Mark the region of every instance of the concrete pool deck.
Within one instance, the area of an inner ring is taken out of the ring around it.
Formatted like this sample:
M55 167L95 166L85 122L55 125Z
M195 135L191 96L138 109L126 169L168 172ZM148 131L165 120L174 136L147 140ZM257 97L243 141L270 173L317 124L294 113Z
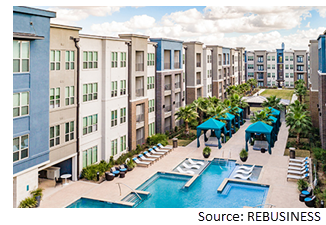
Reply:
M204 160L202 153L204 146L205 148L203 134L200 138L201 147L196 148L197 140L195 140L186 147L178 147L164 157L147 168L141 167L137 167L126 174L125 178L116 178L112 181L105 181L99 184L83 181L70 182L68 185L53 187L53 184L47 186L43 184L44 190L40 208L60 208L65 207L82 197L112 202L118 202L132 191L124 185L121 185L121 196L118 183L122 183L134 189L135 189L158 171L165 171L170 172L186 158L191 158ZM287 181L288 156L283 156L287 140L288 134L288 130L283 121L277 140L270 156L267 152L254 151L250 146L248 159L244 164L254 164L263 166L259 177L257 183L260 183L269 185L269 191L265 203L274 205L278 208L306 208L305 204L299 201L297 186L296 181ZM221 150L216 147L211 147L212 151L208 161L217 158L227 158L230 154L230 159L237 160L237 163L243 164L238 157L241 149L245 147L245 129L251 124L248 120L232 137L227 143L223 144Z

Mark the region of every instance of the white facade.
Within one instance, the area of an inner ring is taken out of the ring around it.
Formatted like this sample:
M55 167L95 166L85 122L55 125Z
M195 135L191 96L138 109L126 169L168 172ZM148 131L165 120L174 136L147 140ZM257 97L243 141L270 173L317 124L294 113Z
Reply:
M267 65L267 86L274 86L278 83L276 81L277 79L277 61L276 52L267 52L267 57L266 61Z
M155 88L156 88L154 84L154 88L150 89L147 88L147 93L148 101L150 101L154 102L154 111L149 111L144 113L148 113L148 121L149 137L150 135L155 133L155 109ZM148 66L148 63L147 66L147 76L146 80L148 83L148 77L154 77L154 81L156 72L155 70L156 66L155 64L157 63L154 63L154 66ZM155 56L155 49L154 44L157 44L153 42L148 42L147 47L147 53L150 54L154 54ZM150 133L151 131L151 134Z
M212 95L212 58L211 49L209 48L204 48L203 51L203 97L211 97Z

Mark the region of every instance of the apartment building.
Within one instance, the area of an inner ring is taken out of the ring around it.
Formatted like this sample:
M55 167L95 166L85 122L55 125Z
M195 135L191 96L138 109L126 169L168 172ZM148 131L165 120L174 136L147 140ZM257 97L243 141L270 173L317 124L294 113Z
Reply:
M206 47L204 48L203 49L203 61L204 59L203 68L203 97L212 97L212 49L207 47Z
M186 80L185 78L186 86L186 104L190 104L196 99L203 96L203 43L197 41L193 41L191 42L185 42L183 43L186 48L185 55L185 72Z
M245 67L245 48L243 47L236 47L237 52L238 64L237 73L238 71L238 84L242 84L246 82Z
M311 117L313 126L315 127L319 127L319 113L318 109L319 103L318 95L319 85L318 64L319 63L318 58L318 41L316 40L310 40L309 48L309 52L311 59L309 72L311 76L309 80L309 94L310 98L309 107Z
M123 39L129 39L131 44L128 47L128 94L129 92L128 101L128 145L130 149L135 149L138 144L144 144L149 134L149 124L153 124L151 126L152 133L155 126L155 109L149 113L149 107L153 108L153 101L155 104L155 87L149 85L147 88L146 81L151 82L148 84L153 84L153 80L155 80L155 49L156 43L148 41L149 36L133 34L120 34L119 37ZM149 57L146 63L146 57ZM151 100L151 103L148 101Z
M83 168L91 164L104 160L109 161L111 155L115 159L128 150L128 108L128 46L131 42L126 39L111 37L81 34L79 43L80 49L80 76L79 93L80 97L79 128L80 141L79 152L79 172Z
M258 82L258 86L263 86L294 87L295 80L301 79L308 83L308 61L307 52L304 50L290 50L286 51L283 43L282 48L275 51L258 50L246 52L247 74L247 79L255 78Z
M163 38L150 38L150 41L157 43L156 58L156 66L155 89L155 104L156 108L155 111L156 133L163 133L172 129L176 126L180 125L180 121L175 121L175 114L182 105L183 107L185 102L184 89L184 83L183 76L184 72L183 67L183 41ZM148 112L151 112L150 108Z
M38 176L39 168L49 163L49 79L50 18L56 18L55 12L26 7L13 6L13 11L13 208L18 207L20 201L31 195L28 193L38 187Z

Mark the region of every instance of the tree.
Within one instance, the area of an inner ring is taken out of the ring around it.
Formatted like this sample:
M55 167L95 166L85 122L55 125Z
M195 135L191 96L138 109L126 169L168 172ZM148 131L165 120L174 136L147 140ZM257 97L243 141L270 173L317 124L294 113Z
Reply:
M185 132L188 136L189 132L189 127L188 125L190 121L194 120L198 117L198 113L194 110L193 106L189 105L184 106L186 107L180 107L178 112L175 115L177 116L176 120L183 119L185 123Z
M229 97L230 96L231 96L236 93L239 93L239 86L232 85L230 86L226 89L226 91Z
M219 103L220 105L221 100L216 97L217 96L213 96L211 97L210 97L206 100L208 100L207 105L207 107L215 106L214 107L218 105Z
M300 142L300 134L308 134L310 131L312 127L311 117L309 115L309 111L304 111L303 112L302 107L292 107L289 113L288 112L285 119L286 121L286 125L289 126L289 129L297 134L296 142L297 146Z
M218 105L209 107L207 111L207 114L212 117L215 116L217 117L215 118L221 118L221 117L225 118L227 116L225 115L228 111L228 109L226 108L221 104Z
M301 79L295 81L295 86L300 85L306 86L305 85L305 81Z
M258 113L259 112L254 112L254 116L250 118L250 121L253 123L260 121L266 123L268 125L272 125L272 121L274 121L270 118L269 118L271 115L268 110L269 110L268 108L264 108L263 110Z
M308 107L307 104L303 103L300 103L299 100L295 100L294 103L290 104L289 107L289 111L306 111Z
M208 103L208 99L201 97L197 98L199 99L194 100L191 104L192 107L198 112L199 120L199 124L203 123L202 122L203 111L204 112L208 111L207 110Z
M252 94L253 88L254 85L256 88L257 84L257 80L253 78L252 78L248 80L247 83L248 84L250 85L250 91Z
M278 98L274 95L273 95L269 97L266 97L267 101L263 102L261 106L264 107L270 107L274 108L278 110L283 110L284 108L284 107L281 103L280 105L281 98Z
M307 95L307 89L304 85L300 84L299 84L297 85L296 85L294 94L295 93L298 97L299 95L299 100L301 104L303 101L303 97Z

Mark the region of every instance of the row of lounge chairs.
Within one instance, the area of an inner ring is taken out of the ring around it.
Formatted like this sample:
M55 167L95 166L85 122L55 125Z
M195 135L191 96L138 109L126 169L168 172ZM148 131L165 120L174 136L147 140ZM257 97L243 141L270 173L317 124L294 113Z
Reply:
M138 156L133 158L133 160L137 165L138 166L145 166L147 167L171 151L172 151L173 148L172 147L164 146L160 143L156 146L154 146L146 151L142 153L144 154L139 154Z
M187 161L190 164L188 164L185 162L182 163L180 167L179 165L177 168L178 172L182 173L191 174L195 174L195 172L189 169L195 169L197 170L204 165L204 162L198 161L194 161L190 158L188 158ZM185 168L186 169L182 169L181 166ZM187 169L189 170L184 170Z
M251 175L252 177L252 172L255 166L256 165L254 165L250 167L244 166L240 166L236 172L235 172L236 174L232 177L235 178L246 180L250 179Z
M295 180L303 179L309 177L309 158L307 157L303 159L289 159L289 165L288 169L287 180L290 179L297 179Z

